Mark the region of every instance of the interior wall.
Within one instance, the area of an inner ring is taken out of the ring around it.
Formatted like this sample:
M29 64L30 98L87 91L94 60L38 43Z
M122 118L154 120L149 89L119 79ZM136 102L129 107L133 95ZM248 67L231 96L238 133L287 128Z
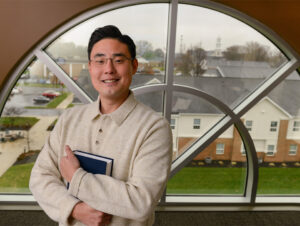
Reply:
M111 0L17 0L0 0L0 29L1 27L0 44L1 49L0 56L0 89L4 85L6 80L20 60L44 37L60 25L79 14L89 9L113 1ZM297 25L300 20L300 1L296 0L212 0L221 3L245 13L255 18L269 27L285 40L288 43L300 54L300 44L299 40L300 30L300 26Z

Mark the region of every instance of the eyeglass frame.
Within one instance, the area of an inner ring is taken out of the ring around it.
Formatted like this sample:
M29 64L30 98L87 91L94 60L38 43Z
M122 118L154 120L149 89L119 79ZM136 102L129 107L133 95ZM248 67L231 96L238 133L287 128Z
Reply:
M90 59L89 62L94 62L95 64L95 66L99 67L107 65L108 60L112 60L111 61L114 66L123 64L123 62L119 64L114 62L114 59L117 57L124 57L125 59L130 61L133 62L134 58L130 58L125 55L122 53L116 53L115 55L114 53L112 57L105 57L105 54L96 54L95 57L102 57L106 60L102 63L104 64L99 63L100 60Z

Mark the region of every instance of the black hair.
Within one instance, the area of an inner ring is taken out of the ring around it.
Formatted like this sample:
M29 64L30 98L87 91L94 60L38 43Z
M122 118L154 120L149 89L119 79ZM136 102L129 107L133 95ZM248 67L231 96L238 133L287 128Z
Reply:
M96 29L92 34L89 41L88 46L88 58L90 61L90 55L94 44L103 39L107 38L111 38L116 39L121 42L127 45L129 51L132 59L135 59L136 57L136 47L132 39L127 35L123 35L117 27L112 25L106 25L108 26L101 27Z

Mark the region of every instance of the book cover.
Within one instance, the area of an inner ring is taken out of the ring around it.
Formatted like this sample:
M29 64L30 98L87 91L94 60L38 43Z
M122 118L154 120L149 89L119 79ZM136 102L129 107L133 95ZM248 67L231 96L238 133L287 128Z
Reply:
M76 156L80 163L81 168L90 173L97 174L102 174L111 176L112 174L113 163L113 159L106 157L94 154L93 154L78 150L74 150L74 155Z
M113 163L113 159L111 158L106 157L94 154L93 154L78 150L74 150L73 152L79 161L81 168L82 168L86 171L93 174L101 174L105 175L112 176ZM67 188L69 188L69 183L67 183Z

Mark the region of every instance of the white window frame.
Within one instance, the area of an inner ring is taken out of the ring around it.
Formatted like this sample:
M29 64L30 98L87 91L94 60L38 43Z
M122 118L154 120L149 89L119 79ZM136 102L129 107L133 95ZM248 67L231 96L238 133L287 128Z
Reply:
M241 148L241 155L244 156L246 155L246 151L244 143L242 141Z
M216 146L216 154L219 155L223 155L225 152L225 144L223 143L217 143Z
M249 132L252 131L253 125L253 120L246 120L245 123L245 125L247 129Z
M194 118L193 121L193 129L200 129L201 125L201 119L199 118Z
M297 132L300 131L300 121L297 120L293 122L293 132Z
M270 132L277 132L278 128L278 121L271 121L270 124Z
M296 144L290 144L289 147L289 151L288 155L294 156L297 155L298 147L298 145Z
M175 118L171 118L170 121L170 126L173 131L176 127L176 119Z
M269 156L274 156L275 154L275 147L277 147L273 144L268 144L267 146L267 150L266 155ZM272 147L272 149L269 148Z

